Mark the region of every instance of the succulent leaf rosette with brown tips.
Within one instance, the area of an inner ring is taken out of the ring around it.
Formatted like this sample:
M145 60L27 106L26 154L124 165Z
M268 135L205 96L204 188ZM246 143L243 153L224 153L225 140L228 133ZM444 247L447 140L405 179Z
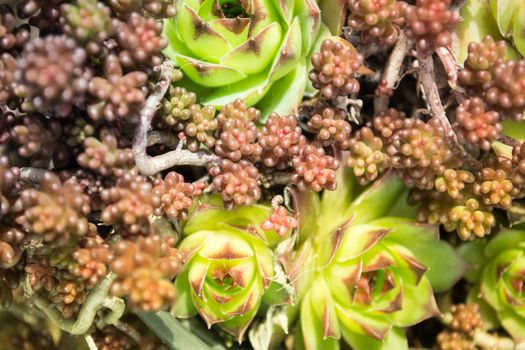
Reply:
M489 320L486 328L496 328L499 324L513 337L516 342L521 342L525 340L525 231L508 229L500 232L489 242L481 241L470 242L460 248L460 252L473 268L466 276L469 281L475 283L476 287L471 290L468 297L469 302L478 303L485 320Z
M169 45L164 51L165 55L173 60L184 72L186 76L181 83L199 96L201 103L218 107L240 98L245 100L249 106L256 104L262 111L264 119L271 112L286 114L298 106L307 85L309 58L322 38L328 34L328 30L321 22L321 15L317 2L310 0L292 0L282 1L260 0L184 0L179 2L177 15L164 21L164 36L169 40Z
M260 225L273 213L270 207L258 204L250 206L236 207L232 210L225 210L219 195L201 199L191 212L183 227L184 237L178 248L184 261L184 270L175 280L176 300L171 311L176 317L189 317L199 313L209 327L216 324L235 337L238 341L242 341L245 333L256 314L264 298L272 304L286 303L289 299L284 290L275 282L274 255L272 249L281 238L274 230L263 230Z
M440 241L436 227L416 224L413 219L396 217L394 212L404 198L404 190L400 180L389 175L377 181L369 188L360 187L348 169L339 173L338 192L325 191L321 196L312 192L296 192L295 197L299 218L299 249L286 265L286 270L298 293L299 298L296 349L340 349L342 339L354 349L408 349L407 341L402 328L411 326L438 314L433 292L445 290L455 283L461 276L465 264L447 243ZM400 212L410 213L405 206Z

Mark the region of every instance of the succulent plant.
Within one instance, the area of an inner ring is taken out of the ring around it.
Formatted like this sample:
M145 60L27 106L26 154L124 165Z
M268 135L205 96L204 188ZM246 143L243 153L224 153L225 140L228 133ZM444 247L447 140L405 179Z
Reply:
M348 0L348 5L351 12L348 18L348 25L355 30L361 32L361 37L364 42L372 41L381 44L394 44L399 36L400 27L404 22L404 10L407 5L405 1L390 0L384 1L362 0Z
M451 31L457 26L460 21L459 10L451 8L451 0L417 0L415 6L407 6L405 10L406 27L406 34L415 40L417 47L426 54L431 54L436 48L449 46L452 42L452 38Z
M84 45L87 51L91 54L97 54L102 50L101 46L114 32L110 14L110 9L102 3L95 0L81 0L75 5L66 3L61 6L62 17L59 20L64 32L75 39L79 43Z
M408 349L407 341L401 329L433 316L438 312L433 292L447 288L457 280L465 266L447 243L438 240L437 231L430 226L420 226L408 218L392 217L391 213L403 191L403 186L399 180L389 175L377 181L369 188L359 187L349 172L345 170L338 173L339 186L337 192L326 191L320 195L310 192L296 192L294 196L299 214L299 249L287 266L287 272L297 291L300 302L299 311L298 349L340 349L340 340L344 339L354 349ZM444 274L444 260L452 264L456 272Z
M40 185L40 190L30 188L23 191L15 204L14 210L21 214L16 218L16 222L23 227L25 231L36 237L40 237L46 242L61 245L69 244L73 239L81 237L88 232L88 222L86 216L90 212L89 197L83 193L83 188L73 179L62 183L58 177L52 173L48 172L43 176Z
M474 98L463 101L456 111L456 121L455 125L460 133L466 141L472 144L477 144L482 150L487 151L490 149L492 141L498 137L502 129L502 125L499 123L500 117L498 112L487 110L484 101L478 97L474 97Z
M131 149L124 149L118 148L118 142L116 137L112 131L108 129L102 129L98 138L92 136L84 139L83 144L84 152L80 153L77 159L80 166L97 172L105 176L112 175L119 177L125 174L127 170L131 169L133 162L133 154Z
M90 104L87 110L90 117L94 120L99 120L103 118L111 122L117 119L125 119L132 120L137 117L145 102L145 94L142 90L147 81L147 74L141 71L134 71L124 75L123 70L116 55L109 55L105 61L104 68L105 78L101 77L95 77L90 80L88 90L91 95L93 95L93 100Z
M352 129L350 124L346 119L348 114L345 110L338 108L333 108L323 103L319 103L315 108L313 114L308 121L307 126L313 132L317 134L317 140L322 146L326 147L334 144L338 149L345 150L350 147L350 137Z
M129 68L135 67L140 68L144 67L151 68L162 63L163 59L161 52L167 45L167 40L161 35L162 31L162 23L152 18L145 17L136 12L132 12L128 17L126 22L118 22L114 24L116 29L116 40L121 50L119 54L119 58L123 66Z
M261 196L261 191L258 185L259 173L256 167L251 163L245 160L235 163L225 158L218 164L210 168L209 172L213 179L212 183L215 190L221 193L225 205L229 207L233 205L250 205L257 201Z
M263 121L270 112L286 114L296 108L306 87L305 77L309 58L316 43L327 31L321 28L320 11L316 2L307 0L294 0L286 3L233 1L221 3L210 1L199 3L182 1L177 16L165 20L164 33L170 43L164 52L187 74L183 81L192 82L201 103L220 107L239 98L245 99L247 104L251 106L257 103L262 110Z
M319 89L322 96L328 99L333 99L338 96L351 95L357 93L360 88L359 82L356 78L357 73L363 63L363 56L351 48L349 44L342 40L337 40L327 39L322 42L319 52L312 55L311 60L313 68L308 75L315 89Z
M158 310L174 301L175 291L171 281L180 270L181 258L178 250L174 247L175 239L169 236L163 237L155 235L148 237L139 237L135 242L129 241L120 241L114 244L115 259L110 266L117 276L111 287L111 294L118 296L127 296L133 307L146 311Z
M291 158L299 154L300 150L306 145L306 138L302 134L302 130L297 124L297 120L293 115L285 116L281 116L276 113L272 113L267 120L265 126L259 131L257 136L258 142L262 149L261 161L267 168L275 167L279 169L286 168L289 164Z
M260 118L260 111L252 106L248 108L243 100L238 99L231 103L224 106L216 117L218 124L219 134L218 139L215 145L215 151L220 157L229 159L233 161L238 161L242 158L246 158L252 160L258 160L262 152L262 147L256 142L257 134L257 122Z
M116 185L110 188L104 189L101 194L101 199L106 205L101 214L101 220L107 224L115 226L123 237L128 238L135 238L141 235L145 236L151 233L149 221L149 217L153 212L153 202L155 201L152 194L152 185L145 177L128 172L118 179Z
M291 181L297 185L300 190L312 189L317 192L324 189L335 190L337 186L336 179L336 171L340 164L339 160L331 156L326 154L323 148L316 147L315 145L307 145L300 150L299 154L292 158L292 165L294 168L295 172L292 176Z
M492 322L486 327L493 328L499 321L505 330L517 341L523 341L525 337L525 317L521 311L525 301L523 294L524 274L523 266L525 239L525 231L505 229L488 242L478 241L468 243L460 248L460 252L472 267L467 276L470 282L475 283L477 287L472 289L468 297L468 302L479 304L483 314L487 314L487 309L493 309L497 320L494 324L493 318L488 318Z
M202 199L194 208L187 221L183 223L184 238L179 246L185 267L175 282L176 300L170 312L179 317L188 317L199 313L209 327L216 324L240 341L264 300L266 292L278 293L271 286L275 277L274 258L272 249L280 238L275 230L264 230L259 226L271 214L271 208L260 204L244 207L237 207L231 211L223 209L223 204L219 197L214 196Z
M24 51L17 62L17 69L15 73L15 81L18 85L16 93L26 99L25 109L46 112L50 110L60 117L67 117L76 103L83 103L91 74L90 69L86 67L87 53L82 47L78 47L74 40L66 36L48 36L44 38L36 38L26 45Z

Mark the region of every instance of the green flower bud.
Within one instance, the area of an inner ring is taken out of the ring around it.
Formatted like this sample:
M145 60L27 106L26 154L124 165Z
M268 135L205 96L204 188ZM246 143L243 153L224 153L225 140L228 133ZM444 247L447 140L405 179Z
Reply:
M186 75L181 84L186 85L200 97L201 103L218 107L230 103L239 98L244 99L248 105L258 104L265 118L271 111L286 114L298 105L306 88L309 57L317 43L329 32L321 23L320 11L316 2L311 0L272 1L268 0L183 0L179 2L177 16L165 20L164 33L170 43L163 52L177 64Z
M171 312L178 317L190 317L198 312L210 328L215 323L241 341L245 332L256 314L267 291L280 289L271 287L275 275L274 264L274 256L271 247L275 245L280 238L274 230L263 231L260 224L271 215L271 208L263 205L254 205L247 207L238 207L231 211L225 210L219 197L214 196L206 199L195 207L183 229L185 237L179 247L185 263L183 272L177 277L175 284L177 297ZM283 303L287 301L274 295L271 300L275 303Z

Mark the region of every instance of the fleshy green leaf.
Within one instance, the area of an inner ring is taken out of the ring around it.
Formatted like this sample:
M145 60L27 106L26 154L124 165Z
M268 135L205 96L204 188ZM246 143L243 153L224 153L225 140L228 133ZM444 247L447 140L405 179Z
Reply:
M270 80L273 81L280 79L291 71L297 65L298 61L301 57L301 40L302 36L300 24L300 19L296 17L289 28L284 38L277 54L275 55L270 72ZM283 89L278 91L282 92L287 90ZM298 80L302 77L296 76ZM306 75L306 71L302 74ZM274 90L278 90L276 87Z
M481 276L482 268L486 262L485 250L486 246L486 241L478 239L472 242L468 242L461 245L458 250L459 253L468 265L468 270L465 276L469 281L473 282L477 282Z
M343 330L343 336L347 343L355 349L378 350L408 350L408 343L405 335L402 329L395 327L387 334L383 342L381 342L373 338L346 330Z
M272 84L269 84L267 74L263 72L263 73L256 75L252 75L242 80L215 90L208 95L202 98L202 103L205 104L220 107L239 99L244 99L246 104L250 106L255 104L263 98L270 88Z
M307 74L304 64L298 62L295 67L290 73L273 83L272 87L262 100L257 105L261 112L261 117L260 122L265 123L268 117L271 112L276 112L282 115L286 115L296 113L303 96L303 94L307 79Z
M193 9L186 4L183 4L178 17L178 32L186 46L190 50L199 58L204 58L208 61L218 63L225 54L232 49L231 45L224 37L214 30L203 21Z
M405 327L411 326L429 318L439 315L439 311L435 301L433 291L429 281L424 277L417 286L404 283L403 288L403 302L401 310L393 313L392 316L396 326Z
M507 250L517 247L521 243L525 242L525 231L505 230L496 235L494 239L490 241L486 248L486 253L488 257L494 257L499 254Z
M281 28L279 24L274 22L264 28L253 37L250 38L246 41L226 54L221 60L221 64L227 67L238 70L248 75L258 73L265 69L273 58L279 46L274 39L281 36Z
M321 25L321 13L316 1L312 0L304 0L296 2L297 8L296 13L301 19L300 23L301 25L303 36L302 34L303 46L303 55L306 55L310 52L313 45L318 36Z
M197 83L207 87L214 87L237 82L247 76L239 71L217 64L203 62L187 56L177 55L176 58L177 63L188 77Z
M302 338L302 342L304 345L304 349L309 350L325 349L330 350L335 350L339 349L339 341L332 338L323 339L323 334L321 321L316 316L314 309L315 306L312 302L311 296L307 295L301 304L300 322Z
M377 218L384 216L402 193L404 189L403 185L400 179L394 176L390 173L388 173L380 179L376 181L355 199L350 207L349 211L355 214L354 224L364 223L369 222Z
M464 274L467 267L465 263L450 245L444 241L439 241L438 226L423 225L411 222L405 219L388 217L374 221L373 224L394 229L386 238L386 241L394 241L406 247L414 254L418 261L425 265L428 269L425 275L430 281L435 292L439 292L447 290L453 286Z
M341 34L344 23L346 19L346 9L347 1L343 0L319 0L319 5L321 12L323 23L327 25L330 30L331 34L337 36Z
M511 34L512 32L513 19L518 9L519 1L513 0L490 0L491 9L494 17L498 25L500 31L502 35L507 36Z
M199 329L199 324L192 324L191 328L186 327L178 320L167 312L163 311L157 312L139 312L137 314L144 322L162 341L165 344L174 350L186 349L199 350L225 350L226 348L217 340L211 339L209 331Z
M198 313L194 305L191 296L190 287L188 277L189 270L187 268L176 278L175 283L176 296L175 301L170 311L174 316L179 317L185 318L194 316Z
M525 319L516 313L513 309L510 307L498 313L501 322L506 331L518 342L525 340Z
M525 55L525 2L521 1L516 1L518 8L516 12L514 17L513 32L512 32L514 44L517 49L521 54L521 55Z

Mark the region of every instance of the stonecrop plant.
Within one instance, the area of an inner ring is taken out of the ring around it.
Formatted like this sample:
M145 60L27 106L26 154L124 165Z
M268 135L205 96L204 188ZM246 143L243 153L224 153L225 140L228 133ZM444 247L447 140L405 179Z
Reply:
M507 350L525 347L525 1L511 0L0 0L0 350L416 350Z

